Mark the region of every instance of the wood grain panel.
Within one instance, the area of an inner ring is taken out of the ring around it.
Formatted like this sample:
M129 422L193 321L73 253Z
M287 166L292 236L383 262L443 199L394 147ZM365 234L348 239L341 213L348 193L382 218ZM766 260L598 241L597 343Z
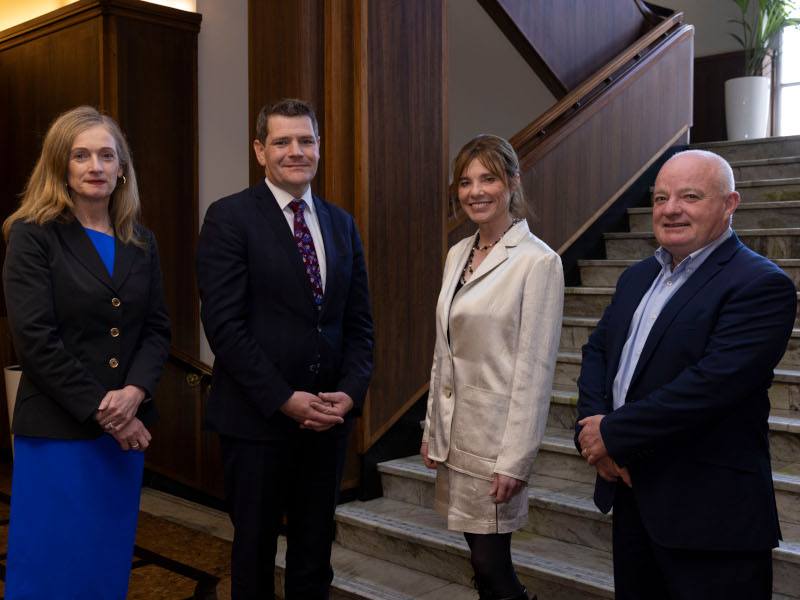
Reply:
M563 0L479 0L480 3L542 79L556 97L560 98L630 45L652 25L648 18L650 13L644 14L636 0L571 0L567 9Z
M172 323L173 346L196 357L199 352L199 303L193 265L198 229L197 136L197 31L185 30L149 21L113 15L107 20L111 49L106 55L117 57L108 68L108 86L116 106L115 113L130 142L137 171L144 224L156 233L165 279L165 295Z
M629 184L632 177L663 152L665 144L676 141L691 123L692 71L692 52L693 30L686 27L667 47L649 57L608 92L589 105L560 130L526 156L521 157L523 186L535 218L531 219L532 230L547 243L562 253Z
M324 36L325 0L248 0L249 89L249 109L251 133L254 137L256 117L262 106L290 96L312 102L318 117L321 132L325 132L323 108L325 101L323 89L324 67L323 45ZM264 171L250 153L251 184L264 177ZM313 185L317 194L324 188L324 169L321 169Z
M402 2L379 1L369 3L368 26L369 154L369 244L368 255L376 334L376 369L371 388L367 422L369 443L402 413L402 409L428 380L434 339L434 311L441 280L441 255L446 187L446 147L443 79L444 9L442 1L410 0Z

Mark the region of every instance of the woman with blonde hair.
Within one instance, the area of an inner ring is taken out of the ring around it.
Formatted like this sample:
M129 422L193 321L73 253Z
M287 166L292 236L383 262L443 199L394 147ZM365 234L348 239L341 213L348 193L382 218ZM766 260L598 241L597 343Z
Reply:
M527 592L515 574L510 553L511 533L526 524L528 511L527 484L546 423L561 326L564 283L560 256L532 234L527 224L517 156L506 139L482 134L465 145L454 160L452 192L469 218L478 226L478 232L454 245L447 255L436 315L437 333L424 432L420 451L425 465L437 470L435 504L450 529L464 532L481 600L528 600Z
M152 439L146 425L156 416L152 400L169 348L169 322L165 307L157 248L153 234L138 223L139 201L136 178L127 142L115 121L86 105L64 113L53 122L44 139L42 151L24 191L20 207L2 224L8 246L2 276L13 343L23 371L12 421L15 448L5 599L44 598L121 599L126 596L135 534L145 450Z

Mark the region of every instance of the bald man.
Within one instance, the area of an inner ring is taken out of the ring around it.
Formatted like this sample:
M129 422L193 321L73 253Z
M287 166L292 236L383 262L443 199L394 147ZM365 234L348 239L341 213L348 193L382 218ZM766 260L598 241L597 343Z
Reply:
M653 194L653 231L660 246L653 256L627 269L619 279L614 297L583 350L575 442L583 457L598 470L594 501L603 512L613 511L613 544L616 599L770 599L772 594L771 549L777 546L780 535L769 454L768 423L770 404L767 392L792 330L796 312L796 290L791 280L773 263L744 246L731 229L732 216L739 203L731 168L723 158L710 152L692 150L673 155L658 172Z

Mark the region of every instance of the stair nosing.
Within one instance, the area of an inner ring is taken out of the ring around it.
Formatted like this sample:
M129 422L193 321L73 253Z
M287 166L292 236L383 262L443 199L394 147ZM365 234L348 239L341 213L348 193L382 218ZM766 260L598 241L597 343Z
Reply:
M736 229L735 233L740 237L769 236L793 236L800 235L800 227L796 228L779 228L741 229ZM608 240L625 239L654 239L656 235L652 232L634 232L629 231L625 232L609 232L603 233L603 237Z
M736 209L735 214L743 211L758 210L763 210L775 208L800 208L800 200L787 200L785 201L767 201L741 202ZM641 214L652 215L652 207L633 207L627 209L628 214L633 214L637 215Z

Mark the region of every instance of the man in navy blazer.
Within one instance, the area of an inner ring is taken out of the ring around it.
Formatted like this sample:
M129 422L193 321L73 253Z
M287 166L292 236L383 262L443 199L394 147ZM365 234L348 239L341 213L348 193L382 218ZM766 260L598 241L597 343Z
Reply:
M634 265L621 275L612 301L583 350L575 441L583 456L598 470L594 501L604 513L613 508L613 546L616 598L621 599L769 599L772 595L771 549L777 546L780 533L772 480L768 437L769 389L775 368L785 350L796 316L796 291L792 282L776 265L744 246L729 227L739 200L729 163L711 152L692 150L673 155L658 173L653 194L653 230L660 247L653 256Z
M278 535L285 515L287 536L285 599L326 600L333 574L330 564L334 512L349 430L364 401L372 369L373 335L363 248L352 216L311 193L310 186L319 162L318 122L310 105L298 100L287 100L263 108L258 118L254 151L267 176L255 186L215 202L208 208L198 244L197 271L202 304L201 316L215 359L212 386L206 409L206 424L220 434L228 509L235 528L232 556L232 596L233 600L274 598L274 568Z

